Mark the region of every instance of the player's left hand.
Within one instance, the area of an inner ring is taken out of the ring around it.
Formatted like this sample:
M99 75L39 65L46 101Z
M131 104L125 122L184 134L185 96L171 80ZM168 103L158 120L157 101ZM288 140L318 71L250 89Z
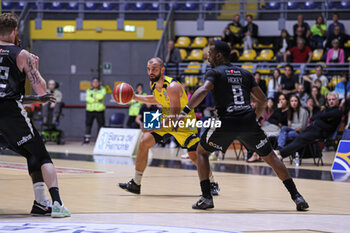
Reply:
M38 96L38 98L37 96L38 100L37 102L43 104L48 102L55 103L56 103L56 99L53 94L49 93L46 94L42 96Z

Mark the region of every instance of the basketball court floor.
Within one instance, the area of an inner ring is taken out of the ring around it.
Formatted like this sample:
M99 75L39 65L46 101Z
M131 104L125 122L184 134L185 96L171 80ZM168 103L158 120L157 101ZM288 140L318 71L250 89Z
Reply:
M81 146L81 142L68 142L65 146L47 145L58 171L59 185L64 203L72 212L72 218L54 219L47 217L31 217L29 213L34 199L31 182L26 169L25 159L8 151L2 151L0 157L0 232L65 232L83 233L88 232L101 233L122 232L126 233L137 232L155 233L160 232L198 233L223 232L350 232L350 181L334 181L330 169L335 152L324 152L324 166L316 167L311 159L304 160L301 166L297 168L286 160L285 162L299 189L309 203L311 210L304 212L296 212L295 206L281 182L264 162L250 164L235 158L233 151L227 153L225 160L219 160L211 163L216 178L220 185L220 195L214 198L215 208L207 211L192 210L191 205L198 200L200 193L199 180L194 166L190 160L184 160L176 155L177 149L161 148L152 148L149 160L149 166L144 174L141 195L130 194L117 187L118 182L127 182L134 174L134 159L129 157L97 156L92 155L93 145Z

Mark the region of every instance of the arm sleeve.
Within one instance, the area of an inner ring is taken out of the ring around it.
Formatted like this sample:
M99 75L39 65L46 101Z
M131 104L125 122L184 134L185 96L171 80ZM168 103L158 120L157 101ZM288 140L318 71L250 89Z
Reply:
M96 94L96 98L97 100L101 100L105 98L106 92L106 91L105 87L102 87L101 91L100 91Z
M211 82L215 85L216 76L216 72L212 69L210 70L209 70L206 72L204 80L206 81L207 80Z
M94 103L95 101L95 100L91 91L89 90L87 90L86 93L86 102L89 103Z

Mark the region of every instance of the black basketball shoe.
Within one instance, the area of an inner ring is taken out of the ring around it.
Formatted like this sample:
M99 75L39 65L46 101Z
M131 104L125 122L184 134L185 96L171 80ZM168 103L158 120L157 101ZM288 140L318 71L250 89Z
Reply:
M308 204L300 194L297 194L295 198L292 200L295 202L297 211L303 211L309 208L309 205Z
M41 204L35 201L34 202L32 209L30 213L33 216L51 216L52 208L50 202Z
M128 183L119 183L119 187L126 190L126 191L137 194L140 194L140 191L141 185L137 185L132 178Z
M211 194L214 196L219 195L220 188L219 187L218 183L216 182L212 182L211 184L210 182Z
M213 199L211 198L206 198L202 196L201 197L196 203L192 205L192 209L199 209L206 210L204 209L214 208Z

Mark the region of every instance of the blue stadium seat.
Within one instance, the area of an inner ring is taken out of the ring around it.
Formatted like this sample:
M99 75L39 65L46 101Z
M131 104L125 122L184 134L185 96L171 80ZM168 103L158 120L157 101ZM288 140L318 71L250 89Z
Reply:
M332 2L327 2L325 3L327 8L330 9L332 9L336 7L336 2L334 2L330 1Z
M1 5L2 7L2 9L7 10L9 10L15 8L15 3L6 1L2 1Z
M170 10L170 9L172 6L174 10L179 10L181 5L178 3L170 3L166 4L166 6L166 8L165 6L166 10Z
M141 2L136 2L135 5L134 9L137 10L146 10L147 8L147 4L140 1Z
M214 3L205 3L204 6L205 10L213 10L214 8Z
M69 10L78 10L78 2L74 1L72 1L68 3L67 8Z
M114 3L108 2L103 2L99 8L99 10L110 10L117 9L117 10L119 9L119 5Z
M341 1L339 7L338 5L337 9L350 9L350 1Z
M112 127L123 128L124 124L125 114L123 113L114 113L110 116L109 121L109 126Z
M268 2L265 7L265 9L269 10L273 10L280 9L281 5L279 2Z
M303 9L316 9L318 7L316 3L312 1L307 1L303 4L302 4L300 8Z
M24 8L25 2L21 1L17 3L19 4L16 5L16 9L18 10L22 10Z
M193 1L190 1L186 2L184 6L183 5L182 10L194 10L198 8L198 3L194 3Z
M96 10L98 8L98 4L93 2L87 1L86 3L85 1L84 8L86 10Z
M299 7L299 3L297 2L288 1L287 5L287 9L292 9L290 10L297 9Z
M58 1L52 1L54 2L46 3L45 3L44 7L45 9L56 10L60 10L64 8L64 4L62 2Z
M159 10L159 2L153 2L151 5L150 3L149 10Z

